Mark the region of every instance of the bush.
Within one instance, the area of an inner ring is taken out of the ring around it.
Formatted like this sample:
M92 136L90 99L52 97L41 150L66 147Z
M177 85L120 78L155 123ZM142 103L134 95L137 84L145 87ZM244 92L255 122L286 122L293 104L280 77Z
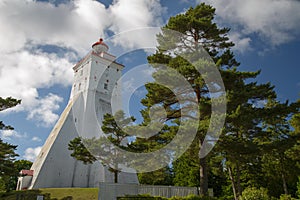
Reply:
M296 200L296 199L291 197L291 195L282 194L280 197L280 200Z
M36 199L38 195L41 195L41 191L37 190L24 190L20 191L11 191L4 193L0 193L0 199L3 200L13 200L17 199L28 200ZM44 200L53 200L50 198L50 194L43 194L44 198Z
M141 194L143 195L139 194L141 195L127 195L124 197L118 197L117 200L167 200L167 198L161 197L153 197L147 194Z
M250 188L246 188L242 193L242 196L240 196L240 200L270 200L270 196L269 198L267 189L263 188L262 187L258 189L254 187L248 187Z
M141 195L133 196L127 195L129 196L121 197L116 198L119 200L216 200L216 198L210 197L203 197L192 195L190 195L186 197L174 197L170 198L158 197L153 197L149 195Z
M296 194L298 197L299 200L300 198L300 176L298 177L297 190Z
M194 195L190 195L186 197L173 197L168 200L216 200L216 198L210 197L203 197Z

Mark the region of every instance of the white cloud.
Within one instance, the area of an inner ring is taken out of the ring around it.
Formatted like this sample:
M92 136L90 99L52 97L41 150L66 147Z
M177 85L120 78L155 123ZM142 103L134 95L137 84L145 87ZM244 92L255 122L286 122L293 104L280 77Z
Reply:
M249 50L251 50L251 44L250 46L251 40L252 39L246 36L243 36L243 35L237 32L232 32L229 34L229 38L234 42L235 46L234 45L233 50L243 53Z
M24 159L28 160L33 162L40 152L42 147L40 146L33 148L28 148L25 150Z
M11 138L19 138L26 137L26 134L23 135L14 130L1 130L0 135L2 136L0 137L6 140L11 140Z
M60 108L59 107L58 103L62 102L63 100L64 99L60 97L51 93L49 95L42 99L37 100L36 104L37 104L33 109L29 111L28 119L33 119L38 122L42 125L47 127L55 123L59 116L53 112L56 111Z
M54 6L53 4L44 2L38 2L34 0L25 1L23 0L11 0L5 1L0 5L1 14L0 15L1 29L6 34L1 34L0 38L1 44L1 51L9 52L10 50L21 49L29 40L36 44L55 44L61 46L70 47L81 53L85 54L87 48L89 48L91 42L97 38L99 34L103 34L103 29L109 22L106 14L104 5L96 1L88 0L77 0L71 1L66 4L61 4L58 6Z
M248 48L249 40L247 40L249 34L257 34L261 37L262 41L268 42L270 46L274 46L286 43L291 41L297 37L299 37L300 31L300 23L299 25L300 17L300 1L292 0L253 0L249 1L237 0L224 1L204 0L206 2L215 7L217 16L220 17L223 22L232 26L233 31L238 31L240 35L239 37L241 41L237 43L240 44L242 49L244 47ZM198 2L202 2L203 0L198 0Z
M129 48L133 48L141 46L147 46L148 43L153 44L152 39L156 37L157 30L145 29L143 28L150 27L161 27L163 23L161 16L166 12L166 8L162 7L159 0L131 0L129 4L127 0L115 0L113 5L109 7L109 14L113 22L110 28L113 32L118 33L125 31L129 31L139 29L139 31L137 31L126 33L122 33L122 37L118 38L115 42L120 43L122 47Z
M33 119L45 125L50 125L57 120L57 116L54 112L58 110L58 105L62 100L56 95L52 95L44 97L39 94L38 89L51 87L56 85L71 86L73 75L72 68L74 60L78 60L88 52L92 43L98 40L99 36L105 36L105 30L110 29L116 33L135 28L158 25L161 25L160 15L166 10L160 4L159 0L132 0L129 4L127 0L115 0L113 4L108 8L98 1L88 0L73 0L56 6L48 2L41 2L33 0L4 0L0 2L0 27L1 31L0 36L0 82L1 86L0 91L0 96L4 97L11 96L22 100L22 104L5 112L18 111L24 111L28 113L28 119ZM51 45L65 50L65 54L46 53L39 46ZM131 35L128 35L128 39L120 42L124 45L129 45L132 43L143 42L146 36L139 40Z
M36 137L34 137L30 140L34 141L39 142L42 140L40 138L35 136Z

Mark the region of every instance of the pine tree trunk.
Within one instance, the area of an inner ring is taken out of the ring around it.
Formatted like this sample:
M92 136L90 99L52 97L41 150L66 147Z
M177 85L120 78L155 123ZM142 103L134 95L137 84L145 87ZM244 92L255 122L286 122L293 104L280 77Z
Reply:
M228 171L229 175L232 185L232 186L234 197L235 200L239 200L238 199L237 193L236 186L234 178L231 167L228 167Z
M284 192L284 194L288 195L288 190L285 176L283 172L281 174L283 186Z
M237 198L242 194L242 190L240 178L241 173L239 165L239 162L238 162L236 167L237 173L236 177L237 191Z
M114 183L118 183L118 171L114 171Z
M207 164L205 156L204 158L200 158L200 195L205 196L209 195L208 194L208 181Z
M71 187L75 187L74 181L75 181L76 172L78 163L78 161L79 160L75 159L73 172L72 176Z
M202 158L200 158L200 154L203 141L200 138L199 140L199 153L200 171L199 169L200 177L200 195L203 196L208 196L208 175L207 164L206 157ZM197 87L195 88L198 101L200 102L201 94L200 89L201 88Z
M282 157L280 157L280 163L279 163L281 171L280 169L280 171L282 180L282 184L284 192L284 194L288 195L288 190L286 180L285 173L284 175L285 170L283 164L282 164L284 160L284 158Z

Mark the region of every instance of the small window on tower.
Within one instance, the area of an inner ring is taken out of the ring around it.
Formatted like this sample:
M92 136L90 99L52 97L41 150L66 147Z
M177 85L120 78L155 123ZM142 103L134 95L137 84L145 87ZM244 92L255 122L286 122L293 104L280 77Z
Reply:
M119 70L120 69L117 69L117 73Z
M108 90L106 89L108 89L108 84L106 83L104 83L104 89Z

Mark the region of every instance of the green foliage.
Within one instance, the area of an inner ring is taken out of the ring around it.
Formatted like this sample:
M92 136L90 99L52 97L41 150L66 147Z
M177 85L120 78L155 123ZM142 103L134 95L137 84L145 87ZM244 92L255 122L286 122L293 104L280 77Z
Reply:
M75 138L69 142L68 147L69 150L72 151L71 156L78 160L82 161L85 164L92 163L97 160L90 152L85 146L83 143L81 138L80 137L76 137L78 138Z
M300 199L300 175L298 178L297 186L297 190L296 194L299 199Z
M18 176L19 178L19 173L22 169L26 169L29 170L31 168L32 162L27 160L17 160L12 164L14 165L13 170L14 168L14 172L10 177L6 177L7 186L7 190L15 190L17 186Z
M213 197L203 196L190 195L186 197L172 197L168 199L170 200L215 200L217 199Z
M153 197L148 194L140 194L138 195L125 195L125 197L117 197L117 200L142 200L140 199L145 200L167 200L167 198L161 197Z
M46 189L32 190L11 191L3 193L0 192L0 199L3 200L14 200L18 199L27 200L36 200L38 195L42 195L44 196L44 200L98 200L98 188L44 188Z
M15 153L17 146L4 142L0 137L0 191L5 189L7 191L11 189L10 185L11 181L10 182L11 177L15 175L16 171L14 167L14 162L18 154ZM14 99L11 97L4 99L0 97L0 111L13 107L21 103L21 100ZM1 120L0 122L0 131L3 130L11 130L14 128L13 127L5 125Z
M39 190L25 190L21 191L12 191L0 194L0 199L3 200L14 200L18 199L27 200L31 200L36 199L38 195L42 195L42 192ZM44 200L53 200L50 198L50 194L43 194L44 198Z
M2 111L9 108L13 107L21 103L21 100L18 100L11 97L9 97L5 99L4 99L0 97L0 111ZM5 129L13 129L13 127L5 125L1 120L0 123L0 130Z
M2 192L6 192L6 187L5 182L0 176L0 194Z
M124 112L120 110L116 112L114 116L108 113L104 115L103 125L102 127L103 133L107 135L107 138L103 137L90 139L77 137L70 141L68 145L68 149L72 151L71 156L81 161L85 164L93 163L97 160L101 161L103 165L108 167L109 171L115 174L114 180L116 184L118 181L118 175L121 170L119 166L120 159L124 159L124 157L118 154L116 150L117 147L126 148L128 144L124 144L124 140L126 140L129 134L123 130L132 123L132 122L136 120L132 117L126 118Z
M198 101L198 105L201 111L198 133L194 148L190 150L192 156L190 162L189 155L173 163L175 176L174 184L179 185L200 185L202 194L207 195L208 183L208 167L206 158L197 159L200 144L202 144L208 127L211 113L210 104L210 99L208 93L207 86L204 81L203 77L194 66L201 68L212 65L206 58L199 58L199 53L203 47L217 64L221 68L225 66L230 67L239 65L235 59L230 49L234 45L227 36L230 28L219 28L214 21L215 10L212 6L202 3L194 8L190 8L187 12L171 17L166 25L162 30L162 34L159 34L157 38L159 44L158 50L155 54L148 57L149 63L158 70L153 75L154 79L158 82L164 81L176 86L175 90L182 91L182 96L191 96L190 92L176 85L177 79L175 73L169 72L164 72L164 65L165 65L179 72L190 84L193 89L193 95L196 94ZM151 107L156 104L163 106L166 111L167 116L160 120L178 125L178 119L181 118L181 111L190 109L193 103L186 98L183 102L179 103L178 99L171 90L158 84L153 83L145 85L148 93L141 103L147 107L142 113L146 124L149 119L148 114ZM182 57L178 56L170 56L179 49L188 55L184 54L194 63L191 63ZM170 33L170 29L181 33L179 40L175 34ZM192 112L184 116L186 119L194 117ZM210 84L218 85L213 80ZM158 139L157 145L162 145Z
M16 170L14 167L14 162L18 154L15 153L15 151L17 147L16 145L12 145L4 142L0 139L0 177L2 184L1 184L3 187L3 182L5 183L5 187L7 191L13 188L10 187L10 178L16 176Z
M124 197L119 197L116 199L121 200L216 200L216 198L212 197L202 197L194 195L190 195L186 197L173 197L169 198L159 197L154 197L147 194L138 195L128 195Z
M172 173L170 166L169 168L168 166L161 169L155 171L144 173L139 173L138 176L139 182L140 184L153 185L173 185L173 171Z
M7 175L11 175L14 171L14 163L13 165L15 158L19 155L15 153L15 151L17 147L16 145L12 145L8 143L4 142L0 139L0 177Z
M270 200L270 196L269 198L267 189L263 188L262 187L258 189L253 187L249 187L247 188L243 191L241 197L240 195L240 200Z
M280 200L296 200L294 197L293 199L291 195L289 195L283 194L280 196Z
M173 162L174 174L174 185L178 186L182 186L199 187L199 169L200 171L199 159L198 155L194 152L198 152L198 144L197 142L193 142L193 143L190 147L180 158Z

